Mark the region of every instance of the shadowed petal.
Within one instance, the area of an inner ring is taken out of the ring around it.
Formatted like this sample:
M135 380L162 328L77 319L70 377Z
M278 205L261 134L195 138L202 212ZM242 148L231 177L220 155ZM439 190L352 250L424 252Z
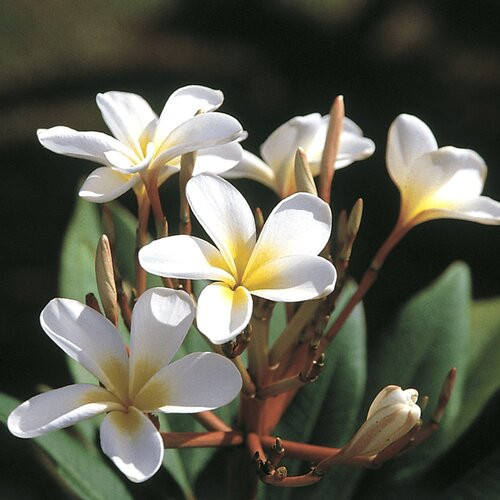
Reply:
M233 339L244 330L250 320L253 307L252 299L248 291L242 285L233 291L230 287L222 283L212 283L202 290L198 300L197 313L197 328L215 344L222 344Z
M115 199L126 192L134 186L140 179L139 175L132 175L122 173L109 167L99 167L90 174L85 181L79 191L79 196L88 201L98 203L104 203Z
M129 480L138 483L147 480L157 472L162 463L164 451L163 442L160 434L150 420L134 407L129 407L128 412L116 411L110 412L104 419L100 428L100 437L101 447L103 451Z

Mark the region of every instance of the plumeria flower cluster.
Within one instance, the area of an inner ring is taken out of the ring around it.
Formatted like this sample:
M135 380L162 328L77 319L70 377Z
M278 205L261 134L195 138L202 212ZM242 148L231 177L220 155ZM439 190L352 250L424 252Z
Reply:
M388 172L401 194L401 210L395 226L374 257L355 290L341 307L336 303L347 281L349 260L362 220L362 200L358 201L350 213L340 212L336 242L332 242L332 214L329 202L334 171L371 156L376 147L354 122L344 117L342 99L336 99L330 115L311 114L290 119L271 134L261 147L261 158L239 146L246 135L237 119L217 111L224 99L220 91L193 85L174 91L158 118L144 98L127 92L108 92L97 95L97 103L114 137L98 132L81 132L58 126L37 132L41 145L55 152L100 163L83 184L79 195L91 202L105 203L134 188L138 201L135 301L124 289L112 246L104 236L98 247L97 280L104 316L97 301L86 304L63 298L53 299L41 313L42 328L59 347L96 377L101 385L75 384L35 396L15 409L8 418L9 431L22 438L35 437L99 414L105 414L99 431L102 450L129 479L138 483L151 477L161 466L166 441L179 447L247 445L261 481L278 486L303 486L317 482L330 467L339 464L372 467L425 440L437 427L451 394L457 371L449 371L431 421L423 424L416 390L391 385L381 391L371 405L365 422L343 448L336 449L282 441L271 434L299 389L320 377L326 351L350 315L369 290L390 251L413 226L435 218L458 218L488 224L500 224L500 203L480 195L486 174L486 164L476 152L449 146L440 148L427 125L412 115L399 115L390 127L386 151ZM241 193L226 178L250 178L271 188L280 200L265 221L259 209L254 213ZM179 171L180 234L169 235L159 193L160 185ZM155 424L154 413L198 413L197 419L208 429L205 433L162 433ZM194 353L172 361L195 317L197 333L203 334L214 352ZM302 458L314 452L316 467L301 476L287 476L286 468L279 465L281 457ZM270 342L270 320L276 303L286 302L286 321L282 332ZM237 423L225 422L210 411L232 401L240 393L240 408ZM117 310L130 330L130 347L124 344L117 329ZM190 213L194 215L210 240L191 235ZM162 277L165 286L146 290L146 272ZM147 235L150 205L156 222L157 238L149 243ZM202 280L204 286L195 298L190 281ZM248 467L250 462L245 456L240 467ZM337 306L335 320L328 321Z

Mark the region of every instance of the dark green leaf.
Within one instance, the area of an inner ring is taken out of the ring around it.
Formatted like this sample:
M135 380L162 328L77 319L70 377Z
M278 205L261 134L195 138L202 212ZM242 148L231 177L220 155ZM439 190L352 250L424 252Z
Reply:
M68 488L78 497L93 500L130 499L132 498L124 484L115 473L106 463L101 454L87 448L73 437L67 431L57 431L31 440L50 457L49 470ZM20 402L4 394L0 394L0 420L5 424L9 414Z

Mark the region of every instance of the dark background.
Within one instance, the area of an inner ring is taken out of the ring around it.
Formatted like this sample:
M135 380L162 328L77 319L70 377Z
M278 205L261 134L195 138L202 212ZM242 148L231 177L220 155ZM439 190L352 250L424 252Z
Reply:
M500 87L500 3L493 0L468 1L282 0L141 1L121 0L70 2L63 0L5 0L0 3L0 151L2 179L1 296L2 330L0 338L0 389L23 400L33 395L39 382L57 387L69 382L62 353L45 337L38 323L38 313L57 292L58 256L80 177L90 172L94 165L50 153L37 144L35 129L63 124L79 130L106 130L95 103L95 94L108 90L125 90L142 94L159 113L168 95L180 86L195 83L222 89L225 95L224 111L237 117L250 134L244 146L254 152L275 128L293 116L318 111L326 114L336 94L345 95L346 112L378 146L373 157L339 172L334 179L333 212L352 205L360 195L365 200L365 214L351 270L358 279L397 217L399 197L384 167L386 132L392 120L401 112L413 113L430 125L439 143L478 150L490 167L484 194L500 200L500 152L498 127ZM366 300L370 342L376 342L376 333L403 301L427 284L457 258L470 264L475 297L500 295L500 229L459 221L432 221L412 230L390 257L381 276ZM28 448L1 429L0 490L32 499L57 495L49 478L26 483L26 468L37 473ZM268 211L276 201L272 192L250 181L238 181L236 186ZM479 457L492 441L478 431L479 440L467 437L463 445L475 445L469 460ZM499 406L498 399L489 406L492 416ZM123 201L133 209L133 197L125 196ZM167 199L175 183L165 185Z

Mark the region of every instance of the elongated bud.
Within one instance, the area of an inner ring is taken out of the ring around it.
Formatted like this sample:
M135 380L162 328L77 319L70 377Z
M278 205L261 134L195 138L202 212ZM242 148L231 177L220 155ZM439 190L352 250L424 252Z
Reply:
M358 233L362 218L363 212L363 201L360 197L356 202L352 209L348 219L347 225L347 229L348 233L351 238L355 237Z
M405 435L418 423L421 413L421 409L416 403L419 393L414 389L403 390L397 386L391 385L384 388L376 397L369 408L367 419L347 445L342 450L343 458L358 456L368 456L375 455Z
M117 294L115 282L112 257L109 240L106 235L102 235L99 241L97 248L95 262L95 268L97 285L105 315L113 324L117 325L118 321L118 311Z
M187 153L181 156L179 180L180 196L180 216L179 229L180 233L189 235L191 232L190 208L186 196L186 187L187 183L192 176L196 159L196 152L190 152L192 153Z
M297 188L297 192L304 192L312 194L317 196L317 191L306 155L302 148L299 147L296 152L295 159L295 180Z

